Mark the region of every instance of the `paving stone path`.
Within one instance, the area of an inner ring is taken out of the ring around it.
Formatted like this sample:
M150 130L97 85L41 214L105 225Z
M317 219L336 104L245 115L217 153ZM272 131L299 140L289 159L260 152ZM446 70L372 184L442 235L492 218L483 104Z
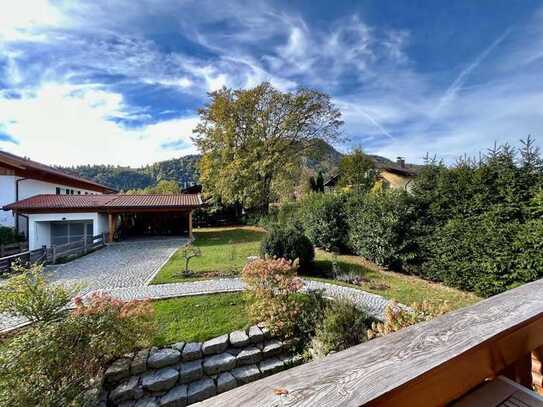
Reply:
M184 283L178 283L154 285L149 285L141 287L120 288L100 291L107 293L116 298L124 300L139 299L157 299L218 293L233 292L244 291L245 285L240 278L220 278L218 279L197 281ZM390 301L380 296L357 289L308 279L304 279L304 290L324 290L325 296L336 298L345 298L362 307L366 308L370 314L382 320L385 308Z
M176 249L187 242L182 239L166 239L114 244L96 252L60 266L48 269L47 278L54 283L68 285L78 284L83 286L81 293L85 296L97 291L110 294L114 297L125 300L138 299L159 299L176 297L241 291L246 288L240 278L222 278L181 283L149 285L150 280ZM327 297L346 298L367 309L370 314L377 318L382 319L388 300L380 296L357 289L313 280L304 279L304 290L322 289ZM4 332L26 323L24 319L0 314L0 332Z

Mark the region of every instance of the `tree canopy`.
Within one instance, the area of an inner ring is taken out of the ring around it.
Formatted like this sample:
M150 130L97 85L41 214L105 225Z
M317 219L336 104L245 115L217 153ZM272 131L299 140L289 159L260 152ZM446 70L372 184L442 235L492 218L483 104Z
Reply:
M294 188L294 184L288 181L300 177L300 160L304 152L317 140L333 141L339 138L339 132L342 124L340 111L332 103L329 96L318 91L307 89L300 89L294 92L282 92L274 88L268 83L262 83L254 88L245 90L235 90L226 88L210 93L210 103L199 111L200 121L195 130L193 140L203 154L199 167L200 171L200 179L205 191L217 200L227 203L240 203L246 208L257 209L266 214L270 203L281 192L280 188Z
M374 163L368 156L363 153L361 149L355 149L353 152L342 157L339 164L339 186L353 188L358 191L368 191L373 186L375 179Z

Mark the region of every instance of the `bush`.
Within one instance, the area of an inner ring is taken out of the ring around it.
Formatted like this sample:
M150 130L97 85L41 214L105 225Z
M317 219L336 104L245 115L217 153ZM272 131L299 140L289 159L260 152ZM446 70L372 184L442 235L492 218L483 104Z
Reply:
M415 303L411 304L410 309L403 308L396 301L392 301L385 307L384 322L373 322L371 328L367 333L369 339L386 335L393 332L396 332L406 327L425 321L431 320L437 316L445 314L451 310L448 302L434 302L424 301L421 303Z
M322 357L334 351L340 351L363 342L367 341L367 332L369 325L369 319L367 314L358 308L348 300L339 300L335 301L331 301L324 312L324 317L317 327L312 342L312 354L317 357Z
M349 236L350 246L356 254L373 261L379 265L397 268L403 267L416 259L416 246L413 233L414 215L408 194L402 191L393 190L374 193L369 193L357 200L352 200L348 210Z
M42 274L43 268L41 265L33 265L28 268L21 266L13 265L14 272L19 274L8 279L6 283L0 287L0 313L5 313L14 316L22 316L33 322L43 321L47 322L60 319L64 316L65 308L76 293L75 289L68 290L59 285L48 285Z
M341 251L347 249L348 237L348 225L346 220L345 209L346 202L349 195L342 193L311 193L303 199L301 205L300 216L304 231L315 246L331 251Z
M284 258L292 262L298 258L299 264L301 270L309 270L313 263L315 253L313 245L309 239L298 229L293 227L274 225L270 229L264 238L261 243L261 254L276 258Z
M301 312L302 304L297 294L304 284L296 275L296 271L286 259L257 259L246 264L242 271L242 279L246 283L251 302L249 313L252 320L257 323L263 322L273 335L291 337L295 335L297 327L297 320Z
M490 296L504 291L526 281L520 278L515 268L515 262L516 255L513 244L519 230L519 222L509 220L507 214L497 210L492 210L480 215L464 218L456 218L449 221L442 227L438 228L432 237L429 250L431 257L425 265L423 275L429 279L441 281L448 285L466 290L473 291L482 296Z
M0 226L0 244L8 244L20 242L25 240L24 236L15 232L15 229L8 227Z
M154 325L151 318L153 309L149 302L139 301L124 302L101 295L93 295L86 304L76 298L76 309L64 318L46 322L39 322L32 325L20 334L8 340L0 353L0 405L88 406L96 405L101 383L101 376L104 365L111 359L132 351L137 347L148 346L153 335ZM54 308L52 303L48 308Z

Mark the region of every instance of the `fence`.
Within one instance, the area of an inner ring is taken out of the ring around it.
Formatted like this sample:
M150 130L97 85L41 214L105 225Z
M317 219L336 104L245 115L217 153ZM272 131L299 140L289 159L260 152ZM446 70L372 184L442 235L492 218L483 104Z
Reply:
M28 242L18 242L20 243L4 244L0 244L0 258L1 258L21 253L27 251L28 251Z
M17 262L25 264L29 264L41 262L48 262L54 264L61 258L71 256L81 255L97 249L105 245L107 239L104 233L99 235L92 236L76 241L65 244L52 246L48 248L44 246L43 248L29 251L26 243L26 250L21 252L0 257L0 275L5 274L10 272L13 264Z

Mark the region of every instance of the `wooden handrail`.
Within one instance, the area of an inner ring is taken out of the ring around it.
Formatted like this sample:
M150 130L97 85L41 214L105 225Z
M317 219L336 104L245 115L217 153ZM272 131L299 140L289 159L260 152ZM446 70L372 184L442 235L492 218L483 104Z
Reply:
M499 374L518 361L523 361L533 351L543 346L543 280L538 280L462 309L331 355L321 360L308 363L224 393L198 404L202 406L363 406L442 406L460 397L484 381ZM274 389L280 389L286 395L277 395Z

